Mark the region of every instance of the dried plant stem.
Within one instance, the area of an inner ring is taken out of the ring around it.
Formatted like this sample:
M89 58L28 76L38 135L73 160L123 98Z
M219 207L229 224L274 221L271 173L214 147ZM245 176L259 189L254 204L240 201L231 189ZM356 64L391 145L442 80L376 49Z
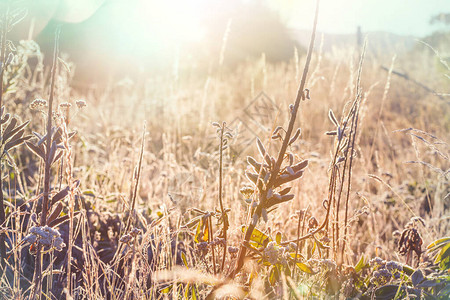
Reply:
M306 217L306 214L307 210L305 210L303 214L299 210L298 216L298 220L297 235L297 239L299 239L301 235L301 224L305 225L304 224L304 221ZM299 240L296 244L296 248L294 260L294 265L297 265L297 259L300 249L300 243Z
M46 225L48 209L50 186L51 157L50 157L52 142L52 128L53 106L54 91L58 52L59 52L59 44L60 26L57 26L55 33L55 38L53 62L51 74L51 86L48 104L47 123L47 151L45 159L44 172L44 189L42 205L40 225L44 226ZM39 295L42 287L42 264L42 252L41 245L38 243L36 257L33 283L34 285L31 299L35 299L36 295Z
M130 207L128 219L124 230L121 234L126 234L130 230L135 212L135 207L139 184L140 181L144 149L145 145L146 123L144 123L141 146L137 168L136 170L133 190L130 201ZM117 260L120 260L120 254L122 253L123 243L121 243L117 249L117 250L112 261L115 262L111 265L115 265L116 271L117 271L118 264L116 264Z
M214 243L212 225L212 218L213 217L209 216L207 222L209 222L208 231L209 231L208 233L209 245L211 246L212 258L212 262L213 272L215 276L217 274L216 269L216 267L215 250Z
M344 255L346 244L348 228L348 214L349 200L351 188L352 169L353 163L353 155L358 125L359 111L359 104L358 108L352 119L352 129L350 135L351 148L349 149L350 153L350 159L348 173L347 190L345 204L344 228L343 244L341 251L341 263L345 262L344 261ZM337 229L337 234L339 231Z
M49 99L48 103L47 124L46 132L47 134L46 140L47 150L45 162L44 175L44 187L42 207L41 218L41 226L46 225L46 221L48 212L50 186L51 158L52 137L52 129L53 107L54 92L55 84L55 80L57 65L57 61L59 50L59 44L60 26L58 26L55 33L55 44L54 49L53 64L51 74L51 85Z
M8 11L6 8L2 17L4 21L2 28L1 37L1 48L0 61L1 65L0 76L0 109L2 108L3 102L3 85L4 69L6 50L6 38L7 30L6 26ZM3 169L3 164L4 163L0 162L1 166L0 167L0 225L3 226L6 220L4 205L3 192L3 183L2 179ZM5 269L6 251L5 233L0 233L0 253L1 259L0 257L1 262L0 264L2 269ZM2 126L0 123L0 135L2 132Z
M67 163L65 168L67 179L67 183L70 188L69 197L69 237L67 251L67 284L68 296L71 297L72 295L71 269L72 253L73 242L74 230L74 220L75 198L73 185L72 168L72 162L71 164L72 157L72 153L71 148L69 142L67 123L63 123L62 127L64 140L64 145L66 152L65 154ZM63 161L60 166L63 167ZM61 178L62 176L62 169L61 171ZM62 179L60 183L61 185Z
M300 101L304 99L304 92L306 81L306 79L310 64L314 45L317 24L320 0L318 0L316 4L316 9L313 28L307 56L300 84L297 93L296 99L292 110L290 116L289 124L281 147L279 151L277 159L267 186L267 190L273 186L282 163L291 137L294 127L298 110L300 105ZM249 242L251 236L256 225L254 222L250 222L247 228L239 253L235 268L229 277L234 277L239 272L243 265L246 254L246 249L244 245ZM266 193L260 195L260 204L257 206L255 214L260 217L268 194Z
M135 175L135 181L134 190L132 196L130 208L130 212L129 216L125 230L125 234L130 229L132 220L132 216L134 215L137 194L141 175L143 156L145 144L146 124L144 124L144 128L143 129L141 147L140 151L138 164L137 168L137 172Z
M225 121L224 123L223 121L220 133L219 159L219 202L222 216L223 226L223 235L224 241L222 261L221 265L220 272L223 272L226 257L227 243L227 231L229 226L228 221L225 210L224 209L222 197L223 175L223 150L224 132L226 125Z

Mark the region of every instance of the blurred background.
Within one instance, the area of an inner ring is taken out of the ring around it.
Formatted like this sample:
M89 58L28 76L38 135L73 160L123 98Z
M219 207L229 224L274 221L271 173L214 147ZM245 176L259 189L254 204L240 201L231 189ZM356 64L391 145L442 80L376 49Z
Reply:
M289 61L296 51L304 55L312 24L315 0L227 0L175 0L163 1L141 0L27 0L18 1L28 9L23 19L13 30L9 37L16 41L23 39L35 39L48 60L51 56L56 25L62 24L61 49L76 66L74 83L81 86L90 82L100 83L122 78L176 72L184 68L204 74L220 69L234 69L240 63L260 57L263 52L268 62ZM396 0L322 0L318 28L322 51L329 52L361 46L363 39L368 36L368 53L374 56L392 57L393 53L402 54L420 47L416 39L428 42L438 49L443 56L449 56L450 0Z

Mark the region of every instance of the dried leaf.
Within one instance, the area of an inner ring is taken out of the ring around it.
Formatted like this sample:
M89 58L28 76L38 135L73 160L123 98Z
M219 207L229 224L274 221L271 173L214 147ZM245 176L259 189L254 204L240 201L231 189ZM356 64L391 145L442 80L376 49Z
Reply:
M330 109L328 114L329 118L333 124L337 127L339 126L339 124L332 110Z
M260 153L261 157L265 158L266 150L267 149L265 149L263 144L259 138L257 138L257 146Z
M45 154L43 150L32 143L27 141L25 143L28 148L34 153L40 157L44 160L45 160Z
M30 121L28 121L24 122L24 123L8 132L7 133L5 129L5 132L3 136L3 142L7 141L10 138L14 136L14 137L18 136L15 134L18 133L22 130L22 135L24 131L23 129L28 125Z
M60 191L52 197L51 204L51 206L55 205L58 201L63 200L68 194L70 190L70 188L68 185L67 187Z
M59 216L63 208L63 204L60 202L58 202L54 207L50 215L48 216L47 223L48 224L57 219Z
M6 152L14 148L19 146L32 137L31 135L27 135L29 136L22 137L13 141L9 142L5 145L5 152Z
M301 128L298 128L294 135L290 140L288 144L290 145L294 143L297 140L301 133Z

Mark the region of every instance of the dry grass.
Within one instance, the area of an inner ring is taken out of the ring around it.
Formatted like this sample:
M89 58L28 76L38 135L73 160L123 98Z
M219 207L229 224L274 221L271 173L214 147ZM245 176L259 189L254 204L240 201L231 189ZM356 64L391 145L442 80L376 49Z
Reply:
M393 73L400 58L361 57L348 50L331 53L311 52L311 58L294 56L292 61L273 65L263 59L243 64L233 71L223 68L208 75L192 76L189 71L170 77L143 79L139 82L124 81L104 87L76 90L70 87L73 65L59 60L56 49L53 70L43 65L40 50L32 41L21 43L14 51L5 46L6 31L2 35L1 61L6 63L9 52L16 58L5 66L0 92L2 111L2 190L0 251L3 271L0 280L0 297L23 299L101 299L228 298L273 299L369 297L404 297L408 294L434 295L443 299L448 296L448 254L437 261L425 246L449 234L449 150L450 110L447 98L441 99ZM267 93L279 108L267 116L268 120L257 133L259 139L243 130L252 120L242 111L260 91ZM441 76L434 69L420 74L429 86L434 84L429 78ZM301 67L305 65L311 69L298 88ZM448 249L448 241L433 244L430 250ZM9 133L15 143L8 145L8 132L19 127L20 136ZM432 287L419 287L420 276L425 276ZM447 87L438 79L432 89L442 91ZM392 64L389 73L380 68L380 61ZM6 119L6 112L17 119L17 125ZM291 140L296 131L295 121L302 134ZM45 132L28 136L25 132Z

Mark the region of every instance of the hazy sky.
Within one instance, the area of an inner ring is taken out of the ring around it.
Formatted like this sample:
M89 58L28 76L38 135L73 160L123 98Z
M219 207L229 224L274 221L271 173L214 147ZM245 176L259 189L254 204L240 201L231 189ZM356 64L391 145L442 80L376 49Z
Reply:
M320 31L328 33L355 33L357 25L361 25L363 31L387 31L399 34L421 36L426 35L440 27L431 25L429 23L431 17L439 13L450 13L450 0L321 0L320 5L320 14L318 27ZM273 8L279 10L283 19L287 21L290 26L302 29L310 29L316 0L268 0Z

